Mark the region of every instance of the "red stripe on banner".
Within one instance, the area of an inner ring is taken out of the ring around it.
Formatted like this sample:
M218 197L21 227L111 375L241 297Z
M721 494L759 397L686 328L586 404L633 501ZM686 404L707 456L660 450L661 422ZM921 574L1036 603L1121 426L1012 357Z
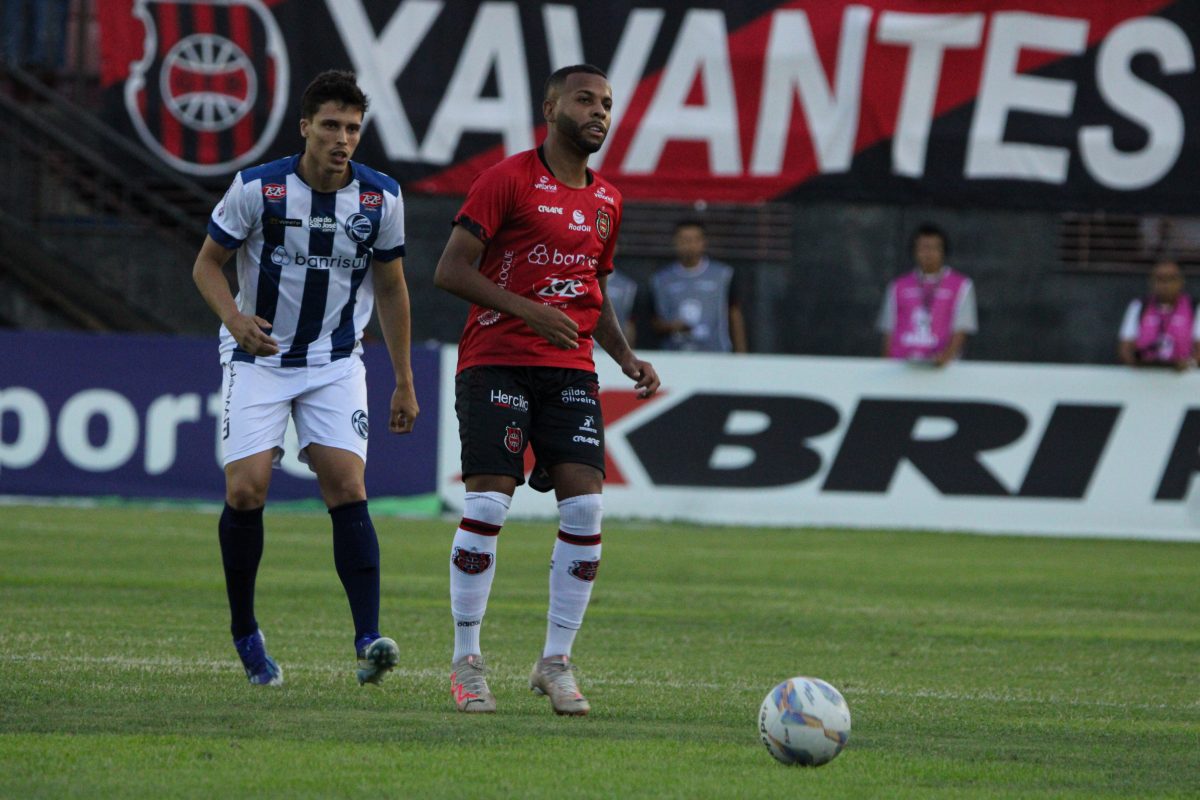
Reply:
M160 128L158 139L166 150L176 156L182 157L182 127L168 107L169 98L162 96L159 104ZM179 38L179 24L176 7L163 6L156 9L156 22L158 29L158 61L161 65L163 59ZM148 81L157 80L157 75L153 74L147 76Z
M819 174L816 152L796 92L792 92L790 120L779 174L757 176L750 173L763 87L766 51L776 14L782 10L804 10L825 75L820 76L827 88L834 85L846 4L809 0L793 0L733 31L727 39L733 72L741 162L740 174L713 176L707 143L681 139L667 141L652 173L634 175L623 171L624 161L663 77L661 70L644 77L627 102L617 101L624 110L600 171L629 198L686 201L758 202L784 194ZM1088 47L1094 46L1122 21L1162 10L1174 0L1130 0L1120 3L1083 3L1078 0L999 0L965 3L952 0L861 0L853 5L871 10L871 20L867 35L859 120L854 149L855 154L892 138L895 130L910 48L876 41L879 16L884 11L927 14L983 14L986 20L979 44L973 48L945 48L933 113L935 119L972 102L978 90L994 15L1006 11L1086 20ZM503 146L496 146L413 184L413 191L464 195L476 174L504 157ZM1024 74L1072 56L1024 48L1017 65ZM704 95L697 79L688 96L688 105L702 104ZM544 124L534 131L537 142L546 136Z
M219 161L219 143L217 133L210 131L196 131L196 161L201 164L211 164ZM191 7L195 33L215 33L214 9L211 5L194 3ZM205 78L203 87L196 87L208 92L218 89L224 92L243 95L247 89L243 78L240 82L240 88L231 85L231 76L210 75Z
M246 53L251 54L253 47L250 13L246 6L231 6L228 11L231 40ZM255 113L251 111L235 124L232 132L234 155L239 156L247 152L253 147L255 139ZM269 103L271 96L264 86L258 86L258 98L266 98Z

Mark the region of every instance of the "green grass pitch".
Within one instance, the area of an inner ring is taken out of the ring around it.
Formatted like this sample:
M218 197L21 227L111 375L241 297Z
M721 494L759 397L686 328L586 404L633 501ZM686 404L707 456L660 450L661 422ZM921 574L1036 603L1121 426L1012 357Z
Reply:
M287 683L278 689L248 686L229 642L214 512L140 507L73 508L6 505L0 516L0 797L597 797L1077 798L1196 797L1200 790L1200 545L881 532L787 531L612 523L605 530L603 564L575 657L594 712L587 718L557 718L525 682L543 637L552 524L509 523L501 534L497 576L483 634L500 713L482 718L455 714L447 688L452 635L446 592L452 520L377 519L384 564L383 631L401 643L402 664L381 688L355 683L349 613L333 568L327 516L267 511L266 551L259 579L258 615ZM833 763L814 771L777 765L758 741L755 712L776 682L800 674L822 677L844 691L854 716L850 745Z

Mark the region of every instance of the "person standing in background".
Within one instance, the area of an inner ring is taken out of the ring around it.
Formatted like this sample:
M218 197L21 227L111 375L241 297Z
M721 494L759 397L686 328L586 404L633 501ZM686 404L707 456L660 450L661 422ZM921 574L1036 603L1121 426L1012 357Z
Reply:
M1132 366L1149 366L1172 367L1181 371L1187 369L1196 359L1200 332L1192 300L1184 291L1184 275L1178 263L1171 259L1163 259L1154 265L1149 276L1149 294L1144 298L1135 298L1128 306L1119 331L1118 359L1124 364Z
M677 261L657 271L650 282L654 312L653 329L662 339L662 349L680 351L725 352L748 353L744 319L736 290L733 267L711 259L706 255L707 243L705 224L697 220L684 220L677 223L673 240Z

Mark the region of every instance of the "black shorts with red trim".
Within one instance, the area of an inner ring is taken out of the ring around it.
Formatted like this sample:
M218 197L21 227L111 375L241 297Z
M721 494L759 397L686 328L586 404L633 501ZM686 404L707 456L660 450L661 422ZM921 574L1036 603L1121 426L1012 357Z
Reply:
M592 466L604 473L604 435L597 376L594 372L567 368L514 366L477 366L465 369L457 375L455 385L455 408L459 423L463 478L479 474L509 475L516 478L519 485L524 483L524 453L527 446L531 447L539 465L548 468L561 463L578 463Z

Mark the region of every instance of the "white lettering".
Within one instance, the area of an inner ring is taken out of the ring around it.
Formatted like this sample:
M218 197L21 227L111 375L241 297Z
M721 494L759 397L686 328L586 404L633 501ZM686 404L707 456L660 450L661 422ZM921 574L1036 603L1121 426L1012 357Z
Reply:
M60 449L65 459L78 468L93 472L111 471L124 465L133 454L138 444L139 424L136 410L129 400L117 392L105 389L89 389L75 394L64 404L57 422L57 438ZM103 416L107 425L106 439L101 445L93 445L88 435L89 424L94 416Z
M144 463L146 474L157 475L167 471L175 464L177 449L177 430L180 423L197 422L200 418L200 395L190 393L181 395L164 395L157 398L150 404L146 414Z
M427 163L446 164L451 161L464 133L470 131L502 133L507 154L533 147L533 133L529 113L531 102L523 38L516 4L509 2L487 2L480 7L445 95L433 118L421 152L422 157ZM494 67L498 97L481 97L482 92Z
M1145 52L1155 55L1166 75L1195 71L1194 55L1187 35L1168 19L1147 17L1128 20L1112 30L1099 48L1096 67L1098 88L1105 101L1116 110L1146 129L1148 141L1140 151L1127 152L1117 148L1115 133L1110 125L1083 126L1079 138L1082 161L1098 182L1110 188L1122 190L1136 190L1152 185L1168 173L1178 160L1185 139L1185 121L1181 110L1172 97L1153 86L1138 79L1131 69L1134 56Z
M862 78L872 10L862 6L849 6L844 10L833 92L824 77L824 72L806 12L800 11L781 11L774 14L764 68L765 77L750 172L754 175L777 175L782 168L794 97L798 93L809 134L820 170L824 173L848 171L852 160L858 128Z
M909 177L921 177L924 173L928 141L942 68L943 53L946 48L975 48L980 42L985 18L983 14L955 15L884 12L879 20L877 37L880 42L909 46L910 50L895 133L892 140L892 173Z
M562 215L563 213L563 208L554 206L542 205L537 206L539 212L551 214Z
M694 9L687 12L654 97L639 126L622 167L623 171L632 174L647 174L655 171L667 142L674 140L707 141L709 167L712 175L738 175L742 172L737 111L724 15L718 10ZM698 74L704 97L704 105L688 105L686 101Z
M16 418L16 438L9 443L0 436L0 471L6 468L15 469L27 468L35 463L45 454L50 438L50 415L46 403L35 391L24 387L11 387L0 391L0 431L3 431L3 418L10 413Z
M212 393L207 397L206 408L207 414L214 419L215 445L215 463L220 465L222 460L222 449L223 433L222 424L224 409L224 402L220 393Z
M326 0L326 6L356 71L358 84L370 98L371 112L363 121L364 133L372 120L378 120L379 135L388 158L394 161L412 161L418 158L418 147L415 135L396 90L396 80L405 68L442 9L444 3L433 0L404 0L377 40L361 0Z
M1020 53L1025 48L1076 55L1086 48L1088 21L1016 12L1004 12L993 15L982 79L969 136L965 173L968 178L1020 179L1057 184L1065 182L1070 153L1067 149L1041 145L1006 143L1003 139L1009 110L1019 110L1061 117L1068 116L1072 110L1076 87L1073 83L1058 79L1018 74Z

